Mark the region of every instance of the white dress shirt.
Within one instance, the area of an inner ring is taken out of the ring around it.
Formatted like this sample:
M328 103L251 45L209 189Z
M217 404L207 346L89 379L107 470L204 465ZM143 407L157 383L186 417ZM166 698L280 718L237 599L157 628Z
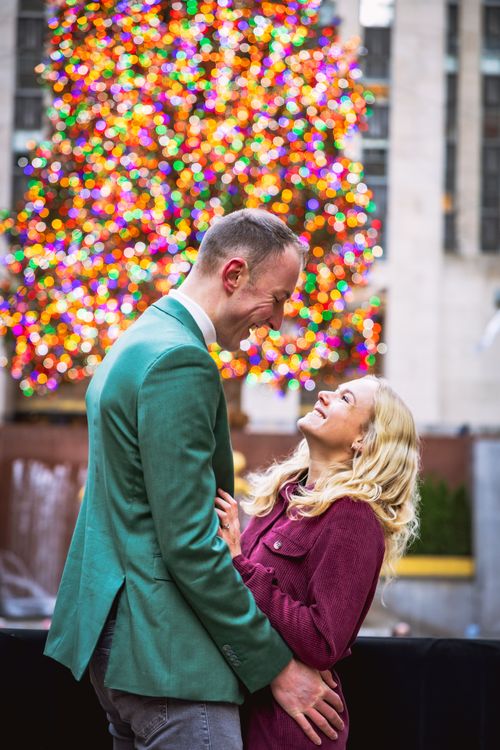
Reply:
M211 320L205 311L200 305L187 295L178 289L170 289L168 295L184 306L193 318L201 331L207 347L216 342L217 338L216 330Z

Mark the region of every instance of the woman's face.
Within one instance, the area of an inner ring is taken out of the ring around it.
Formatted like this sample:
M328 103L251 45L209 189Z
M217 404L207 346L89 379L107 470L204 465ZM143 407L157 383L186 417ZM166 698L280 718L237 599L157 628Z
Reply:
M310 445L318 445L326 452L331 453L332 458L339 460L345 459L352 454L353 450L360 447L363 436L373 414L375 394L378 387L377 381L371 378L365 377L339 385L336 391L323 391L319 392L317 401L313 409L298 421L298 427Z

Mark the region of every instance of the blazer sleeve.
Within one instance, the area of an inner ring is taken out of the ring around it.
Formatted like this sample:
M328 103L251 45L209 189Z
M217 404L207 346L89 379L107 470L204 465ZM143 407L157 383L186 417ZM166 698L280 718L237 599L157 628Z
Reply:
M373 597L384 554L384 542L382 529L372 509L364 503L342 498L332 509L324 527L304 562L309 579L306 602L297 601L279 587L273 568L255 563L241 555L234 558L233 563L252 592L258 605L281 634L296 656L307 665L320 670L330 669L345 653L360 627Z
M214 430L219 399L223 397L218 371L211 357L199 347L182 345L161 355L148 370L138 395L138 434L145 484L156 533L163 559L177 586L241 681L252 692L268 684L292 658L290 650L256 605L250 592L234 569L227 546L218 535L219 521L213 508L217 487L211 460L216 446Z

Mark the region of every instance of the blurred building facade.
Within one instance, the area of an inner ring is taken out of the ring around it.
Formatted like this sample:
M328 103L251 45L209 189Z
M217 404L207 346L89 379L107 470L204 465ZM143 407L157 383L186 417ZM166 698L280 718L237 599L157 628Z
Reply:
M423 431L468 428L477 431L500 429L500 335L495 338L493 319L500 306L500 1L492 0L339 0L335 8L343 20L342 35L359 34L367 51L364 65L365 83L376 95L373 118L361 144L367 184L373 186L385 226L384 239L385 260L378 263L372 275L372 284L385 300L385 340L387 347L383 372L412 408Z

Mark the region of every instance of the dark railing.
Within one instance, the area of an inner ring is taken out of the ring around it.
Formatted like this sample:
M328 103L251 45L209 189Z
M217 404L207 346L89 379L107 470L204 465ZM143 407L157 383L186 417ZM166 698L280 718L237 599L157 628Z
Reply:
M338 666L349 710L351 729L348 750L498 750L500 733L500 712L498 708L500 664L500 641L486 640L394 638L365 638L358 639L351 656ZM2 747L44 750L111 750L111 739L107 732L106 721L87 678L77 683L66 669L42 655L46 634L40 630L10 630L4 627L0 632L0 657L2 685Z

